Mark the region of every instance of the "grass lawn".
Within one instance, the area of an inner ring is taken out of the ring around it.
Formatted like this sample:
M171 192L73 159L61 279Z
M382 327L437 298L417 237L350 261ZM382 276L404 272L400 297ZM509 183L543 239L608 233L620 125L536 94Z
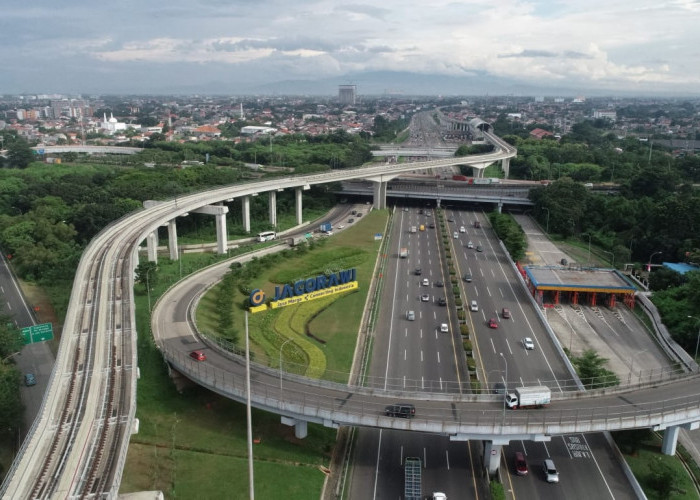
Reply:
M285 369L290 369L289 364L296 363L303 367L308 365L311 357L319 355L325 356L325 378L345 382L351 365L361 318L381 241L374 241L374 234L384 232L387 218L386 211L372 211L351 227L323 241L314 249L303 253L288 251L273 258L261 275L257 276L251 284L251 288L261 288L270 297L274 295L274 286L340 269L356 268L360 290L337 296L333 301L324 299L293 307L302 311L304 307L314 309L303 313L309 319L302 331L290 332L288 328L288 307L249 315L249 328L251 339L251 349L256 361L278 367L280 348L287 339L292 338L296 342L285 347L282 354ZM216 311L216 298L220 288L214 287L201 299L197 313L197 323L201 331L213 334L219 329ZM242 305L248 297L237 289L233 301L233 316L234 330L238 332L238 345L242 348L244 325L244 310ZM309 354L308 349L313 349L315 353ZM294 371L305 373L303 369Z
M120 492L160 489L169 498L248 498L245 406L194 385L178 394L167 373L167 368L150 335L147 293L142 285L136 285L135 298L138 335L138 352L141 375L137 388L137 416L140 421L140 430L131 439ZM318 467L327 465L335 440L335 431L309 423L307 439L295 439L293 428L281 425L279 416L253 409L253 436L261 441L254 445L254 465L257 498L280 498L279 488L284 487L284 498L299 499L318 498L325 477ZM180 276L180 263L161 259L158 272L158 279L151 292L152 303ZM182 268L190 271L219 260L219 256L208 254L187 254L183 256Z
M626 460L643 489L647 497L651 500L689 500L698 498L698 493L689 474L682 464L678 457L661 454L661 437L655 433L647 430L631 431L612 433L615 439L623 453ZM665 478L659 478L662 472L666 472ZM627 444L631 441L635 441L634 447ZM663 485L670 485L670 489L664 489Z

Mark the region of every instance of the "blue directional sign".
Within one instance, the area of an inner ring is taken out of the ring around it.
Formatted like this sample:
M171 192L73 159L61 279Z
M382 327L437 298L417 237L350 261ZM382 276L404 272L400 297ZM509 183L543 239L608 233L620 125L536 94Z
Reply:
M53 339L52 323L43 323L45 324L40 324L22 328L21 332L25 345L33 343L40 342Z

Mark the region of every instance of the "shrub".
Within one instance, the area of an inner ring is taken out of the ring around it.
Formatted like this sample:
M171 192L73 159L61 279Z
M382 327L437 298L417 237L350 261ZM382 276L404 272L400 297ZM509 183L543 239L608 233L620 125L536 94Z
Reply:
M458 310L457 315L459 320L462 321L466 319L466 311L462 309L463 310Z
M463 347L465 351L472 351L472 344L470 340L464 340L463 343Z
M455 304L457 307L461 307L463 303L462 304L462 299L460 297L456 297L455 300Z
M460 331L461 335L466 336L468 337L469 333L469 330L467 325L465 324L461 324L460 327Z

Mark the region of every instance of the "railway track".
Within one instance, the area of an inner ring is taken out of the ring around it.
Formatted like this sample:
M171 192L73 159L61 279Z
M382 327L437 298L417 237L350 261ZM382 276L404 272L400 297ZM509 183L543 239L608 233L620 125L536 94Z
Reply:
M133 293L133 270L138 260L137 247L150 233L179 215L207 204L237 196L251 196L274 187L269 180L219 188L185 196L124 217L108 226L93 239L84 252L78 267L63 327L63 334L55 364L40 411L0 489L1 498L116 498L135 412L136 370L136 338ZM300 191L311 185L368 176L395 176L383 166L298 176L273 182L277 189L294 188ZM447 159L422 163L422 169L454 164L457 160ZM496 154L475 156L475 161L502 155ZM406 171L414 167L396 166L397 170Z

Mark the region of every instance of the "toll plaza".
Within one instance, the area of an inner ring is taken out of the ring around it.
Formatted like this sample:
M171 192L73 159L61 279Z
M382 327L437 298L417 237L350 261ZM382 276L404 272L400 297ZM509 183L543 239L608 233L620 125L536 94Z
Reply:
M567 266L518 266L519 269L536 301L540 306L557 305L563 302L593 306L604 304L611 308L615 308L617 301L622 300L630 309L634 309L634 296L637 288L624 274L614 269L609 269Z

